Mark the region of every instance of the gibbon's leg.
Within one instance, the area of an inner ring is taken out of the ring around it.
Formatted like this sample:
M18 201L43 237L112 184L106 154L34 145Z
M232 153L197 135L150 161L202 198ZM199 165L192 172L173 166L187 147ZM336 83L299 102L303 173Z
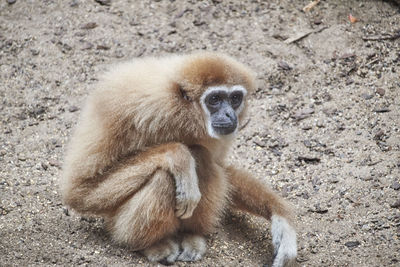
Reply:
M124 244L128 244L132 249L137 250L146 249L142 252L152 261L156 261L165 260L169 262L174 262L179 253L179 246L173 237L180 225L179 219L175 213L175 186L171 175L162 170L157 170L146 185L145 185L134 195L123 204L108 221L108 227L114 240Z
M64 202L79 212L102 215L106 218L108 227L113 238L120 243L128 244L133 250L141 250L149 247L160 240L167 239L177 231L179 224L179 219L186 218L191 215L201 197L195 167L195 162L187 146L178 143L169 143L150 148L135 155L114 167L108 170L104 175L72 184L64 194ZM169 244L173 243L165 241Z
M69 177L70 182L63 192L63 199L64 203L79 212L84 214L107 215L111 214L123 203L129 200L141 188L146 184L157 170L162 170L166 173L170 173L175 181L175 186L173 190L176 200L176 216L180 218L187 218L191 216L193 211L201 197L200 191L198 187L198 180L195 168L195 162L188 149L185 145L178 143L167 143L147 149L118 162L103 174L96 177L89 178Z
M125 243L138 244L138 243L153 244L148 247L144 245L143 253L150 261L170 264L177 260L184 261L196 261L201 259L206 251L206 240L200 235L211 231L216 222L225 200L216 197L228 190L223 182L223 170L212 162L210 153L203 147L199 146L188 147L196 163L199 185L202 194L207 197L200 200L191 217L184 219L178 219L174 213L175 201L174 183L169 174L161 170L156 171L154 175L147 184L122 206L112 219L111 227L114 238Z
M297 257L296 233L294 229L290 224L290 212L288 207L284 201L270 189L265 185L251 176L251 175L244 171L236 169L231 166L226 169L228 177L232 185L232 200L234 207L239 208L240 209L271 220L271 226L272 242L274 246L274 259L272 267L284 266L285 263Z

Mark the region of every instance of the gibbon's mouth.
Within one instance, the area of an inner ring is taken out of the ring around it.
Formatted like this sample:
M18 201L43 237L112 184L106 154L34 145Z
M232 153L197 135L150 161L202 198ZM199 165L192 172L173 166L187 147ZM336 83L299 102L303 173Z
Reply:
M237 125L235 124L237 123L216 122L212 123L212 125L215 132L221 135L227 135L233 133L235 130Z

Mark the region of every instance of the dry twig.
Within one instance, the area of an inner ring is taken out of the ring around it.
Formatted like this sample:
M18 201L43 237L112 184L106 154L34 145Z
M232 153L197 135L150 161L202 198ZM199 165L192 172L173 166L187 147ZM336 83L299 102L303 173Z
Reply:
M317 5L320 1L321 0L313 0L315 1L311 2L303 8L304 13L305 12L308 12L309 11Z
M310 30L306 32L300 33L296 35L285 40L284 43L288 44L293 43L304 38L312 33L317 33L322 31L328 28L329 27L325 26L320 28L319 28L315 30Z
M373 36L366 36L361 38L365 41L371 41L388 40L394 40L398 38L400 38L400 29L396 34L392 35Z

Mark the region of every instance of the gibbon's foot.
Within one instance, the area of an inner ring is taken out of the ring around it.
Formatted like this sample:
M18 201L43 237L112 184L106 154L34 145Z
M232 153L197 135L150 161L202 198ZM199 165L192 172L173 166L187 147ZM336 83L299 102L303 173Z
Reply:
M183 239L181 244L182 250L181 254L178 256L177 260L182 261L191 261L189 262L201 260L206 251L206 242L205 238L199 235L191 235L187 234L189 235L185 235Z
M286 219L282 217L277 215L273 215L271 219L271 225L272 241L274 248L274 259L271 267L281 267L292 260L297 256L296 233L293 227L289 225Z
M176 188L176 208L175 213L177 217L182 219L186 219L192 216L194 210L197 206L201 198L201 195L198 184L198 179L196 171L196 164L193 158L190 159L189 170L185 176L185 173L181 173L175 174Z
M178 256L180 251L179 248L179 244L174 240L170 238L168 238L157 243L148 248L143 250L143 254L147 257L149 261L154 262L159 262L165 265L169 265L174 263Z

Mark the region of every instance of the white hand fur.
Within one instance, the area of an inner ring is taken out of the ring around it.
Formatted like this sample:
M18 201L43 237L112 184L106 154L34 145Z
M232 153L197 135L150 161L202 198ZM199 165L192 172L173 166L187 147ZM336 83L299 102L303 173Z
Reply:
M176 187L176 216L182 219L186 219L192 216L193 212L201 198L201 195L198 184L198 179L195 167L195 160L191 157L188 170L187 172L179 172L174 174L175 181Z
M274 259L272 267L279 267L283 266L288 262L292 260L297 256L296 233L293 227L288 223L286 219L282 217L277 215L273 215L271 219L271 224L272 242L274 246Z

